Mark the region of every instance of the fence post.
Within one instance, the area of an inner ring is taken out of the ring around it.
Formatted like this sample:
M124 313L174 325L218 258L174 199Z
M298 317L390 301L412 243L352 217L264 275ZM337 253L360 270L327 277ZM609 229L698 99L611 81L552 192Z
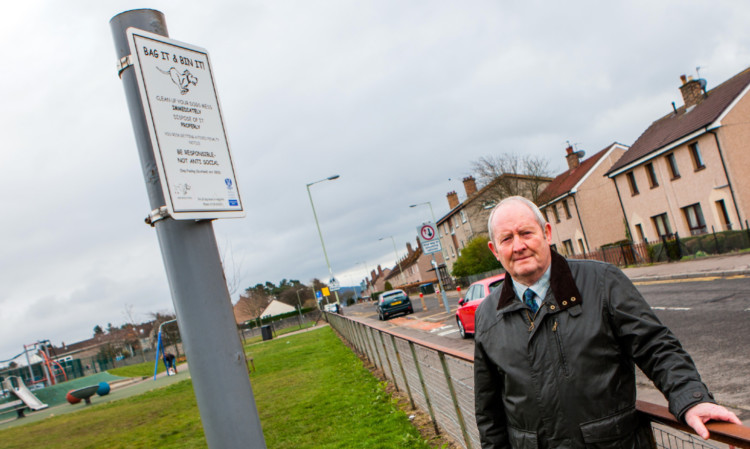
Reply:
M356 345L360 354L366 357L365 351L363 346L359 329L358 323L352 320L351 323L352 329L353 327L353 332L355 337Z
M407 394L412 408L412 410L416 409L414 401L411 392L409 384L397 346L395 338L392 334L391 337L392 345L397 358Z
M371 355L369 351L369 347L367 344L365 336L363 335L364 331L364 326L362 323L358 323L358 331L360 338L362 342L362 349L365 356L367 360L371 362Z
M365 325L364 330L366 338L370 347L371 353L371 362L377 369L378 365L377 354L375 348L372 336L371 328Z
M443 368L446 381L449 389L450 395L454 405L459 425L464 438L464 440L468 449L472 449L472 447L461 410L456 395L449 369L445 358L445 354L441 351L437 351Z
M423 376L417 356L414 346L413 341L408 341L411 350L414 362L423 391L425 399L428 409L436 434L440 434L440 433L435 417L434 413L429 396Z
M380 332L373 328L369 328L370 330L370 338L371 336L373 346L379 362L379 369L385 371L382 355L381 355L379 350L377 347L377 341L375 337L374 332Z
M714 238L716 251L716 254L720 254L720 250L717 236L715 230L714 226L712 224L711 229L712 227L712 233Z
M388 356L386 346L385 348L385 343L384 339L383 334L381 331L379 334L384 353L385 353L388 366L391 373L391 377L393 381L395 387L398 392L399 390L395 376L390 359Z

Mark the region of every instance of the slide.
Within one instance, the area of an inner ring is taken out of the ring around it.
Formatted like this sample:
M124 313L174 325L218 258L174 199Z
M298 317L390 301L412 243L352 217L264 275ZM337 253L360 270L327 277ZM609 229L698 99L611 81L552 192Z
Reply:
M3 381L3 387L25 403L31 410L35 411L47 408L49 406L41 402L25 385L20 377L12 376ZM16 386L13 385L15 379Z

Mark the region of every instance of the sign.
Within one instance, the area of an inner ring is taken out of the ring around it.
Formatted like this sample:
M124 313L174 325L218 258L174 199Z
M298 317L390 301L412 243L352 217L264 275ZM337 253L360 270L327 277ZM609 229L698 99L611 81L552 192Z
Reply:
M329 281L329 286L330 290L335 292L340 290L340 286L339 282L334 278L336 277L331 277Z
M316 298L318 299L322 299L323 296L321 291L315 291Z
M131 54L157 167L169 214L176 219L244 218L245 214L236 181L232 160L208 54L205 49L134 28L128 28L127 33Z
M424 254L431 254L439 252L442 250L439 238L437 234L435 225L430 222L417 226L418 235Z
M330 296L330 292L328 287L323 287L321 291L322 291L323 296L327 297Z

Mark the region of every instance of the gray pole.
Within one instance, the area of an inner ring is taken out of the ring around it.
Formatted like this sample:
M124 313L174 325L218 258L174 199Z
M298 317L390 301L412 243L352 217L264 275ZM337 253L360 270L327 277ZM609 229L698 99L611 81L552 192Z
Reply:
M320 228L310 189L310 186L317 183L329 180L334 180L339 178L339 175L334 175L329 177L306 185L307 191L313 212L317 230L318 232L327 266L331 279L335 279L334 278L331 267L327 254L324 242ZM334 293L336 298L336 304L340 303L337 291L335 289Z
M443 302L446 312L450 314L450 308L440 274L438 265L435 258L434 254L435 253L431 254L432 260L433 265L436 273Z
M230 297L225 280L211 221L177 220L167 218L154 223L187 356L196 397L208 446L213 449L245 448L262 449L266 447L250 383L245 354L236 330ZM151 210L158 209L166 204L160 183L134 70L126 67L121 75L147 189ZM157 10L142 9L123 12L110 20L118 61L130 54L126 33L127 27L133 27L168 37L164 15Z

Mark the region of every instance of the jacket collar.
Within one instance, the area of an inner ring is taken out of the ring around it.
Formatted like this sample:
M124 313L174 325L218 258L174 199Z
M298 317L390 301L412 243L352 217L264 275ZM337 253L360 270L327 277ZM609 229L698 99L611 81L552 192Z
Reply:
M578 304L582 304L582 297L576 285L569 266L564 257L560 255L555 251L551 249L551 265L550 288L553 295L553 299L561 311ZM512 282L504 282L498 302L497 310L502 309L513 303L516 297ZM510 277L506 272L506 279Z

